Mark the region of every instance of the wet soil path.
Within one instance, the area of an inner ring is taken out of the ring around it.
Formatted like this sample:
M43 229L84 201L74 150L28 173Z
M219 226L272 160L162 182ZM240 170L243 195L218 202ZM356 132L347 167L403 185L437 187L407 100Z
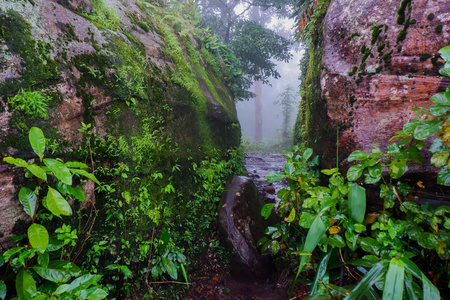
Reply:
M227 300L231 299L236 300L283 300L287 299L287 290L289 287L289 282L284 278L270 278L263 282L254 280L250 278L244 281L241 279L237 280L228 275L227 268L222 267L220 261L213 251L208 251L207 258L213 267L205 272L202 279L194 283L193 290L191 288L190 299L214 299ZM245 159L246 168L248 175L256 184L261 198L267 203L277 201L276 194L279 190L285 186L285 183L279 182L271 184L265 178L266 174L271 171L282 171L287 159L282 154L276 153L247 153Z

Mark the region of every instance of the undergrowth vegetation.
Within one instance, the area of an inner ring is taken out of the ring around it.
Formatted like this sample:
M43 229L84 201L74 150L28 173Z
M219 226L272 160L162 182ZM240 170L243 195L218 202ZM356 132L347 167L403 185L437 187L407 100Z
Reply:
M374 147L371 153L355 150L348 158L348 162L356 162L343 176L338 168L318 170L318 157L313 157L313 149L305 149L301 154L298 147L294 147L294 151L286 153L287 161L283 172L271 172L266 175L270 183L288 178L288 187L280 190L277 195L281 200L276 210L284 217L284 222L266 229L266 236L258 242L262 249L278 256L279 268L289 268L296 274L291 289L292 294L296 281L310 284L310 296L306 299L333 299L337 297L349 299L439 299L448 293L450 273L448 261L450 257L450 207L443 205L435 207L426 202L417 201L415 197L415 185L423 189L423 182L419 180L413 181L414 187L405 175L411 165L425 163L420 154L427 144L423 142L431 137L432 141L428 149L432 154L431 164L440 169L436 183L450 187L449 159L450 149L449 135L450 87L444 91L429 98L434 104L428 108L419 107L413 110L419 115L406 125L391 140L386 152ZM380 210L370 211L366 208L366 189L363 184L372 191L376 189L383 204ZM441 75L450 76L450 46L439 50L446 63L440 71ZM267 218L275 204L267 204L261 212Z

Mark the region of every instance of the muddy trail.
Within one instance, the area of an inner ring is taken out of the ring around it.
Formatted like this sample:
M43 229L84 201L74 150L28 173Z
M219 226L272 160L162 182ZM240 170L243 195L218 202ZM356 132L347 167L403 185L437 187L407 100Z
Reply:
M274 271L271 277L264 280L257 280L253 278L243 278L230 275L230 266L224 266L216 252L210 248L205 253L202 260L208 262L208 266L201 270L203 276L192 282L189 294L189 299L214 299L227 300L231 299L238 300L284 300L288 298L288 290L291 284L284 273L279 271ZM281 171L287 159L281 154L277 153L247 153L245 159L246 169L249 177L253 180L257 187L261 198L264 202L269 203L277 201L276 193L285 186L285 183L279 182L271 184L265 178L266 174L271 171ZM308 290L306 287L296 287L295 295L295 299L300 299L307 296Z

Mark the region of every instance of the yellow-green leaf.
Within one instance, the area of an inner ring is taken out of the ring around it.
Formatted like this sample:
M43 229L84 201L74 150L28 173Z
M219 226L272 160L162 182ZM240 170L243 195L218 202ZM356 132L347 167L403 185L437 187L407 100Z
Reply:
M27 168L32 174L41 179L45 181L47 181L47 176L44 170L40 167L34 164L30 165Z
M30 189L25 187L22 187L19 192L19 193L18 197L24 208L24 211L31 217L33 217L35 211L37 198L36 194Z
M6 157L2 159L4 160L3 161L7 162L7 163L22 167L28 167L28 163L23 160L24 159L10 157Z
M50 187L49 187L48 191L47 196L44 200L45 200L45 205L49 211L50 210L55 216L65 215L67 216L72 214L72 210L69 204L62 196L58 191Z
M29 140L33 150L40 158L41 162L43 157L45 150L45 146L46 142L45 137L41 129L36 127L32 127L29 132Z
M295 211L295 207L294 209L293 207L288 217L286 218L285 219L286 222L290 222L294 221L296 213Z
M68 185L72 185L72 175L68 168L61 162L57 160L46 158L48 159L44 159L44 163L57 178L64 183Z
M40 250L44 250L46 249L49 242L49 235L47 229L43 226L39 224L35 223L33 223L28 229L28 236L30 243L32 247Z

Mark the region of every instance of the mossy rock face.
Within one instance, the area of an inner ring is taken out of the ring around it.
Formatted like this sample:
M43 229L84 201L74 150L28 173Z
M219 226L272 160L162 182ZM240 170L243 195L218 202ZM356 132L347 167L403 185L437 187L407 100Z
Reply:
M28 142L27 132L33 125L42 128L51 145L53 154L63 159L94 160L97 166L125 164L130 168L129 176L138 176L143 183L152 172L160 172L168 176L175 165L184 170L186 174L170 175L174 182L188 185L192 183L192 162L204 160L217 149L224 152L240 144L240 129L233 99L228 92L226 84L218 73L220 66L203 63L212 61L191 35L181 37L172 28L173 24L163 19L164 10L154 12L138 1L109 0L106 5L101 1L11 1L0 1L0 122L2 129L0 133L0 155L33 158ZM48 109L49 120L32 117L25 112L13 110L7 101L20 91L39 91L52 99ZM13 183L0 199L0 203L7 203L14 196ZM181 69L174 55L185 62L185 72L189 77L178 77ZM9 167L1 165L0 176L12 180ZM14 221L24 217L19 211L6 218ZM171 34L170 44L160 27L161 23ZM88 133L82 133L82 122L91 126ZM170 51L173 45L178 45L181 52ZM107 200L97 195L99 203L107 204ZM4 218L0 211L0 226L4 226ZM180 185L180 193L189 189ZM12 232L5 230L5 237ZM112 180L106 175L103 180ZM122 189L128 188L124 182ZM184 204L180 202L180 212Z
M371 0L367 1L359 0L349 2L344 0L335 0L330 3L326 16L311 42L309 53L309 59L302 88L302 105L296 127L295 142L301 142L306 146L313 147L316 152L321 154L323 167L332 168L336 166L336 156L341 163L353 150L362 150L370 153L374 145L385 151L390 137L415 115L409 109L422 106L430 106L429 96L441 91L449 83L439 75L439 60L434 58L439 49L450 44L450 38L444 25L441 33L439 26L443 18L450 14L450 6L444 5L438 0L397 1L398 5L397 9L392 9L392 2ZM429 165L424 165L418 172L433 172ZM335 38L342 35L351 38ZM432 13L434 17L427 17Z

